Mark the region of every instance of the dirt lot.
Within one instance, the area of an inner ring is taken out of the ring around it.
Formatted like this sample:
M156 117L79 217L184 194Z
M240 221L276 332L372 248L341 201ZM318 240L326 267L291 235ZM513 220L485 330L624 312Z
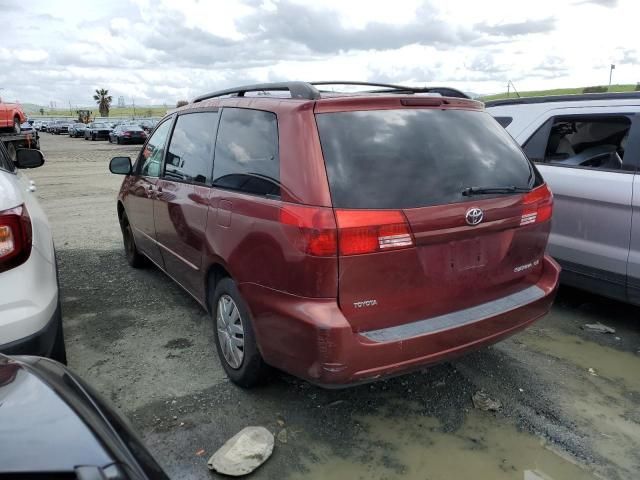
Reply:
M527 331L485 351L405 377L346 390L326 391L280 373L270 385L249 392L240 390L227 381L215 355L211 318L186 294L156 269L133 270L125 263L115 211L115 197L121 178L108 174L108 160L115 155L135 155L137 148L43 134L42 147L48 162L42 168L30 172L52 224L59 258L69 366L111 400L130 420L172 478L212 478L206 467L207 458L226 440L246 425L263 425L280 436L272 458L255 474L256 478L434 479L523 479L527 470L542 472L552 479L631 479L640 477L640 309L569 289L562 289L551 314ZM470 396L481 389L503 403L500 412L475 410ZM615 328L616 334L599 334L581 330L581 325L598 321Z

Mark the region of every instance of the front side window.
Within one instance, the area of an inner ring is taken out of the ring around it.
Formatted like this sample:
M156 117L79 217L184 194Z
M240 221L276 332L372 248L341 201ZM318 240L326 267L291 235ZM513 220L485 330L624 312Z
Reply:
M268 112L255 110L234 108L225 108L222 113L215 150L214 173L213 185L259 195L280 195L280 165L278 151L278 137L277 118L275 114Z
M218 112L200 112L185 114L178 116L168 148L165 166L164 177L170 180L175 180L200 183L209 183L211 176L216 130L218 118Z
M556 117L550 120L546 129L541 128L527 143L525 150L534 149L538 146L541 153L544 147L543 155L533 153L537 161L562 166L615 170L627 169L624 162L625 152L631 125L629 118L625 116L597 115L595 116L578 116Z
M166 142L171 126L171 120L167 120L157 128L146 144L140 155L140 175L144 176L155 177L159 177Z

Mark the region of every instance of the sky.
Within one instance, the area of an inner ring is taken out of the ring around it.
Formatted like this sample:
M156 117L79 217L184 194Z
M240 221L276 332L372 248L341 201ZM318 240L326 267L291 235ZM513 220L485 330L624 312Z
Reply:
M610 64L616 64L612 83L634 83L640 80L640 44L637 33L640 4L637 0L382 0L220 0L91 0L87 2L44 0L0 0L0 96L5 100L49 106L53 101L59 107L92 105L93 90L106 87L116 102L121 95L127 105L171 105L207 92L238 85L285 80L359 80L424 85L444 85L479 94L503 92L510 79L519 91L608 84Z

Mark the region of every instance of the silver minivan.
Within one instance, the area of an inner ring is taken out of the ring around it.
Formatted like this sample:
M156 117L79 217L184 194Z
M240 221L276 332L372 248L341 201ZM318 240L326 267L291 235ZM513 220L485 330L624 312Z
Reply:
M548 251L563 267L561 282L613 298L640 305L640 177L637 170L640 165L640 92L630 92L522 98L491 101L486 103L487 109L519 143L534 162L554 193L554 213Z

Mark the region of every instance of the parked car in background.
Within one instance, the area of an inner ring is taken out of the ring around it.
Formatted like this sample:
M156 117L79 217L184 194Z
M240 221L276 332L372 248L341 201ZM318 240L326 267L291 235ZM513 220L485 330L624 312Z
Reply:
M131 143L143 143L146 139L147 135L143 129L137 125L131 124L126 124L122 125L119 125L112 130L109 135L109 143L114 142L118 144Z
M216 347L225 372L236 383L247 388L262 380L268 364L320 385L349 385L407 372L495 342L522 329L549 312L556 289L560 267L545 253L552 209L552 195L538 172L511 137L484 110L482 104L455 90L364 84L363 90L383 90L387 93L321 93L314 83L292 82L236 88L205 95L166 116L156 127L133 165L128 157L113 158L110 170L125 175L116 204L128 263L140 268L148 258L212 312Z
M108 139L111 131L109 124L101 122L93 122L88 124L85 130L84 135L84 139L93 141L101 139Z
M73 123L69 128L69 135L71 138L84 137L84 134L87 127L87 125L83 123Z
M139 121L139 125L146 133L150 133L157 124L158 122L157 120L145 119Z
M38 131L40 131L42 127L43 122L39 120L35 120L37 121L34 121L32 126Z
M56 135L67 134L69 133L69 129L72 124L73 123L65 120L61 120L63 121L56 121L53 126L52 133Z
M11 161L4 144L0 143L0 217L0 353L49 356L61 362L66 362L66 353L63 336L56 262L51 230L47 219L34 194L35 186L20 170L39 167L45 162L40 150L26 149L17 149L15 162Z
M31 134L35 136L37 131L35 127L31 124L29 122L25 122L20 125L21 133L27 133Z
M60 364L45 358L26 356L9 357L0 355L0 450L0 477L16 479L71 479L86 480L90 479L139 480L151 479L168 480L167 476L123 418L84 381Z
M548 251L563 267L562 279L564 283L610 297L640 305L640 178L637 173L640 166L640 124L637 117L640 113L640 92L571 95L503 100L487 102L488 110L523 147L525 152L534 162L552 189L555 199L555 209Z
M47 126L47 133L54 134L57 124L64 121L65 120L51 120Z
M2 98L0 98L0 129L9 130L15 133L21 133L20 125L26 121L27 119L20 105L16 103L9 103L3 102Z

